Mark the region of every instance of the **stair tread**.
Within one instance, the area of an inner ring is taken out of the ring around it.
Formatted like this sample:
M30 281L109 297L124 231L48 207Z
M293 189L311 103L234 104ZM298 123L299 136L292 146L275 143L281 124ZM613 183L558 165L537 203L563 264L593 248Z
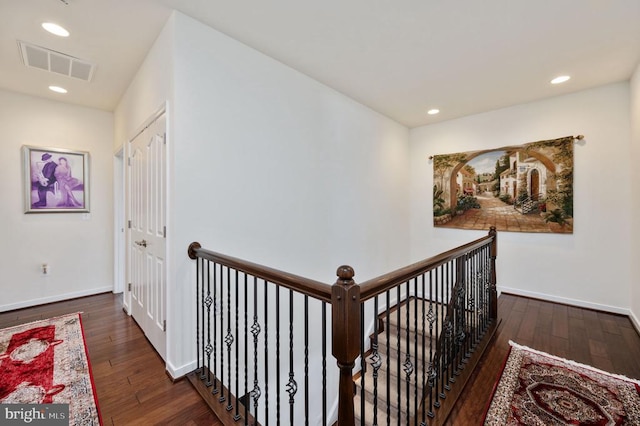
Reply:
M398 352L397 345L397 335L390 339L389 352L389 366L392 374L397 375L398 368L397 367ZM386 337L383 339L378 341L378 352L382 360L381 370L386 371L387 367L387 346ZM407 349L406 338L402 336L400 338L400 367L402 376L404 376L403 365L406 359L407 354L406 349ZM416 363L416 356L414 342L411 342L409 355L414 369L414 375L417 371L422 372L422 362ZM425 356L426 360L425 364L427 364L430 356L430 345L425 341ZM419 340L417 359L421 359L422 355L422 346ZM367 356L368 361L371 355Z
M374 415L374 405L365 399L364 403L365 407L364 423L362 420L362 405L360 396L356 395L354 398L354 413L358 424L369 425L373 425ZM406 414L400 409L400 417L397 409L392 409L389 416L390 424L395 425L406 423ZM377 408L377 422L379 425L383 425L387 424L387 408L386 403L382 404L379 401Z
M408 303L403 303L398 309L400 312L400 323L403 325L402 328L406 329L407 317L407 308L409 311L409 316L408 327L411 331L422 330L429 330L429 322L426 316L429 312L430 307L432 308L434 313L439 319L439 329L441 326L441 320L446 314L446 307L440 303L434 302L424 299L417 299L417 310L415 304L415 299L411 299ZM398 310L389 312L389 324L398 327ZM382 319L384 324L386 324L386 315ZM424 323L424 328L422 325L422 317L425 316ZM416 312L419 315L416 322ZM423 305L423 300L424 300L424 308Z
M387 398L389 398L392 409L398 410L398 395L400 395L400 408L406 410L406 400L407 394L406 381L401 380L399 384L397 378L390 374L389 381L389 392L387 395L387 381L386 372L379 371L377 382L377 397L379 405L386 407L387 403ZM364 393L365 399L372 403L375 399L373 395L374 385L374 379L372 371L367 371L364 376L365 389ZM413 413L415 409L416 382L412 381L409 386L410 406L410 412ZM355 381L357 394L362 395L362 376ZM422 389L419 385L417 389L419 401L422 395ZM400 392L398 392L398 386L400 386Z

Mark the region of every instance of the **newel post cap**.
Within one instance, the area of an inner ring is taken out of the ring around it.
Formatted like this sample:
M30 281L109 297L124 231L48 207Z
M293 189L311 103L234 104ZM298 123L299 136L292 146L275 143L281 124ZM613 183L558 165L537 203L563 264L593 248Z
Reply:
M193 242L189 245L188 250L188 254L189 258L194 259L198 258L197 257L196 251L201 248L201 247L200 243L196 242Z
M339 279L338 281L345 285L352 284L353 282L353 277L355 276L355 272L353 268L351 266L347 265L343 265L337 268L336 275L337 275Z

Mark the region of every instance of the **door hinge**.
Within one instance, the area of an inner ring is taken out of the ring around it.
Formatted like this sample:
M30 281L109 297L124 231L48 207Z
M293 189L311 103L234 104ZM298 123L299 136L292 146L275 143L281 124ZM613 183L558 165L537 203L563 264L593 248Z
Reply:
M131 157L128 157L127 162L128 166L131 166Z
M128 228L131 229L132 225L132 221L130 220L128 220Z
M128 283L128 291L131 291L132 289L132 283Z
M166 238L166 226L164 226L163 229L163 238Z
M166 332L166 320L163 320L163 331Z
M166 131L163 135L163 143L166 145L167 142Z

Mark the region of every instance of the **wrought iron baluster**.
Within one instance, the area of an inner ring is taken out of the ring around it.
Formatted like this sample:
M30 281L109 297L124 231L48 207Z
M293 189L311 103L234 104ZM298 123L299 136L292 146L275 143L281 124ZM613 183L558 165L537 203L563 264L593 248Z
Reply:
M414 347L414 359L416 371L416 376L414 390L414 425L417 426L418 416L418 384L417 371L420 366L418 354L418 336L419 332L418 325L418 283L417 276L414 280Z
M289 293L289 380L287 384L286 389L289 395L289 413L290 425L294 425L294 411L295 395L297 392L297 383L294 377L294 337L293 326L294 308L293 310L294 302L294 297L293 292L290 288Z
M492 271L491 258L491 252L488 246L485 255L485 272L483 290L484 291L485 307L484 312L485 328L491 319L490 311L492 302L491 297L491 275Z
M455 351L457 362L453 370L453 371L456 376L460 374L461 364L464 354L464 345L466 337L465 329L466 327L466 318L465 309L467 272L466 267L468 256L466 253L465 255L461 256L461 270L458 270L459 277L456 281L457 289L455 297L455 336ZM452 383L456 379L452 376Z
M426 378L425 376L427 367L426 360L426 325L425 321L426 317L426 289L425 276L424 272L421 276L422 302L422 312L421 319L422 339L422 376L421 384L422 394L422 405L421 418L421 426L426 426L426 405L424 401L425 390L427 389ZM429 299L433 296L429 292ZM428 404L432 404L430 400Z
M201 323L200 327L202 331L201 346L201 352L203 359L203 366L201 370L200 379L202 380L206 379L204 358L205 356L205 338L204 334L206 333L205 326L205 285L204 272L205 266L204 261L200 269L201 288L200 307L200 315Z
M387 400L386 412L387 426L389 426L391 421L391 393L390 384L391 380L390 375L390 367L391 369L390 360L390 318L391 314L390 307L390 290L386 290L386 313L385 317L386 321L385 327L386 347L386 402Z
M248 394L248 276L245 272L244 277L244 381L243 394ZM244 402L244 425L248 425L248 407L250 404L248 397Z
M438 330L439 336L438 342L440 342L439 353L437 353L436 366L437 400L435 405L438 409L440 406L440 401L444 396L444 391L443 387L444 377L446 373L445 367L446 355L446 347L447 343L443 336L444 334L444 320L446 317L446 312L445 310L448 303L446 287L447 267L447 263L438 268L438 281L440 289L440 296L441 298L439 310L440 314L436 322L436 329Z
M451 390L448 384L448 380L450 377L450 372L452 345L453 326L451 323L451 317L450 312L453 308L450 306L453 274L453 263L449 261L445 270L446 276L445 283L445 292L446 294L444 303L446 304L446 314L443 318L447 318L446 323L442 325L446 328L445 339L446 344L444 353L445 357L445 374L441 381L442 387L440 396L444 399L446 396L445 391Z
M305 425L308 426L309 422L309 357L309 318L308 303L309 299L306 294L304 297L304 306L305 328L304 342L305 348L304 352L305 380Z
M276 363L276 422L280 424L280 288L277 284L274 287L275 297L276 319L275 317L276 338L275 353Z
M323 301L322 304L322 385L323 389L322 394L322 417L323 415L322 425L325 426L327 425L327 382L326 378L327 372L327 345L326 341L327 337L327 323L326 302Z
M227 406L224 408L228 411L231 411L233 409L231 395L231 390L232 386L231 382L232 378L231 373L231 347L234 341L234 337L231 332L231 272L229 266L227 269L227 328L225 338L225 343L227 347L227 356L228 360L227 371L228 375L227 398Z
M362 424L366 424L365 421L366 417L365 402L365 376L366 366L364 354L365 349L365 333L361 333L360 340L361 340L360 345L360 383L361 387L360 404L361 405L360 412L360 416ZM360 306L360 323L364 325L365 309L364 302Z
M401 290L400 285L396 285L397 300L396 319L397 323L396 336L396 358L397 390L397 416L399 421L401 417L401 370L401 341L400 343L401 337Z
M218 379L217 381L218 374L217 351L218 353L217 346L218 337L217 330L217 319L220 314L219 310L220 306L217 295L218 281L218 270L221 270L222 266L218 267L219 266L214 262L213 269L213 308L214 312L213 319L213 374L213 385L212 394L216 394L220 392L220 389L218 387Z
M429 322L429 336L430 340L429 349L429 364L428 375L429 397L429 410L426 414L432 419L435 415L434 408L438 408L439 404L437 397L434 401L434 395L437 391L437 376L434 355L435 350L434 345L437 345L439 335L437 327L437 313L439 293L438 290L438 275L439 268L435 270L436 280L435 287L433 280L434 270L429 271L429 292L430 296L429 301L429 311L427 315L427 319ZM434 329L434 322L435 324L435 332ZM434 308L434 302L435 304L435 311Z
M468 303L470 319L469 330L469 342L467 346L468 350L468 358L474 352L476 343L478 339L479 325L477 322L477 304L478 298L477 291L479 280L479 259L483 250L479 248L474 255L471 265L471 281L468 288L469 299Z
M268 282L264 279L264 332L265 374L265 386L264 384L265 392L265 422L267 426L269 422L269 389L268 385L269 375L269 363L268 336L268 319L269 313L268 309L269 305L268 286Z
M235 337L236 335L234 353L235 351L235 414L232 418L237 422L241 417L239 410L239 405L238 401L239 391L239 356L238 341L241 339L238 339L239 308L239 299L238 295L239 281L239 271L235 269Z
M208 259L206 265L207 275L206 273L207 281L207 296L204 302L207 308L207 322L206 320L207 330L206 332L207 336L206 353L207 357L206 359L207 377L206 386L208 387L212 385L211 372L211 355L212 351L211 336L211 307L213 300L211 296L211 276L210 269L211 265Z
M220 374L219 378L221 387L220 392L219 402L225 402L226 398L224 390L225 366L225 352L221 341L220 354ZM224 300L224 273L225 267L221 265L220 270L220 301ZM220 337L224 336L224 325L225 317L223 308L221 308L220 319ZM226 266L227 271L230 269Z
M372 349L372 355L370 356L370 360L372 369L373 383L373 424L378 425L378 418L377 414L378 408L378 371L382 363L381 359L378 352L378 314L379 310L377 294L374 299L374 327ZM361 398L365 399L365 392L363 387Z
M200 278L200 270L202 266L203 260L202 258L196 258L196 306L196 334L197 368L195 372L198 373L201 371L203 362L204 360L204 356L201 357L200 348L200 304L201 304L199 296Z
M258 278L254 276L253 291L253 323L251 327L251 332L253 336L254 354L254 374L253 389L251 392L251 396L253 400L254 410L254 417L257 424L258 420L258 402L261 395L261 391L258 379L258 338L261 331L261 328L258 321Z
M406 424L409 426L411 394L410 390L411 380L411 376L414 370L414 365L411 359L411 344L410 346L411 341L410 334L411 330L410 323L410 308L411 304L409 296L410 294L410 281L406 281L406 286L406 352L405 361L403 364L403 370L405 374L406 386Z

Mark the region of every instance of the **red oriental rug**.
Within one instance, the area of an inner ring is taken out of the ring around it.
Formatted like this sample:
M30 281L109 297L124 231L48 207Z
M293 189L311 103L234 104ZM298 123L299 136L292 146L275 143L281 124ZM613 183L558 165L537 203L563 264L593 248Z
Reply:
M592 367L563 359L510 342L511 348L500 378L494 389L494 394L485 415L484 425L640 425L640 381L608 373Z
M0 404L69 404L69 425L102 425L97 403L96 394L86 349L80 314L76 313L46 320L34 322L0 330Z

